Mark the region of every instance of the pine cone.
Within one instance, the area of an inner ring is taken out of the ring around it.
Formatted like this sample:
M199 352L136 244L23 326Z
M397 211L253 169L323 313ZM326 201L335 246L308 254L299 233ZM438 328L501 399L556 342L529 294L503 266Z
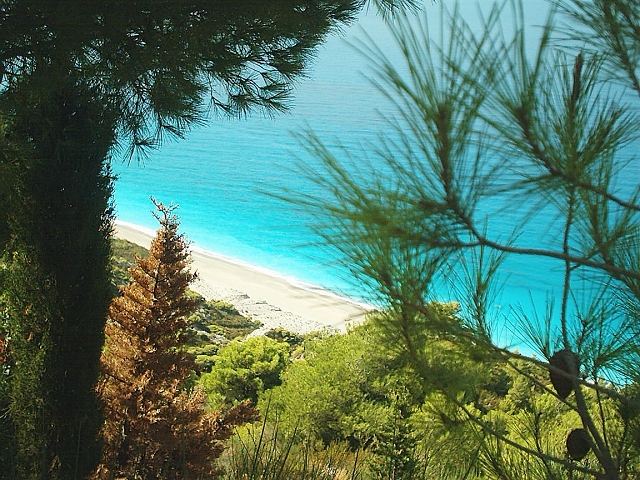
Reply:
M564 349L557 352L551 357L549 362L551 366L564 372L572 377L577 377L579 372L580 361L577 355L568 349ZM558 396L563 399L567 398L573 389L573 383L572 379L558 372L553 369L549 369L550 373L550 380Z
M587 432L584 429L580 428L571 431L568 436L566 442L567 453L570 458L578 461L583 459L589 452L591 448Z

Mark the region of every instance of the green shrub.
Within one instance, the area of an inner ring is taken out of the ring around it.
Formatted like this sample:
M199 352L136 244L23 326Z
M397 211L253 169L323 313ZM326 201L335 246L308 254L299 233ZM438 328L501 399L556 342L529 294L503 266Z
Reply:
M259 394L280 384L280 375L289 362L290 348L288 344L263 337L254 337L243 341L235 340L222 348L214 358L214 363L211 372L202 375L199 382L207 393L210 405L217 406L239 402L247 399L256 402Z
M269 330L265 335L266 337L271 338L277 341L288 343L291 347L296 347L302 345L305 340L305 336L298 334L292 332L280 327Z
M195 329L217 335L221 335L230 340L241 337L244 337L261 326L261 323L241 315L232 305L225 301L215 300L206 301L200 296L202 301L199 307L189 319Z

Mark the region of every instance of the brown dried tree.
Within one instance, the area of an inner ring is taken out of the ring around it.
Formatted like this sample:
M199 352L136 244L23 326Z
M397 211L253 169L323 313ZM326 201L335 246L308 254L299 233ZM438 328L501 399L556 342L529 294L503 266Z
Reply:
M171 208L155 202L160 228L151 246L148 258L140 259L131 271L132 280L111 303L106 328L106 345L101 359L102 376L98 386L98 393L104 404L106 420L102 430L104 444L102 460L94 475L96 479L126 478L131 479L184 479L211 478L216 472L214 461L223 451L222 441L229 437L234 426L252 419L256 413L251 407L243 404L223 415L204 412L204 395L198 391L190 391L186 384L194 367L194 358L182 350L188 325L187 318L197 305L186 293L187 287L196 276L189 271L189 250L183 235L178 234L178 221Z

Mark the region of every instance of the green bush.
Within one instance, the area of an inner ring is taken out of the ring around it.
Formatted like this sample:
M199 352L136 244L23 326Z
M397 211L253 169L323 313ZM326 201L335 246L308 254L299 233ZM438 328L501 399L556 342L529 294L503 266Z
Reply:
M219 406L231 404L248 399L256 403L259 394L280 384L280 375L290 360L290 348L288 344L263 337L254 337L243 341L235 340L222 348L214 358L214 364L211 371L202 375L199 382L207 393L210 405Z
M280 327L269 330L265 335L266 337L271 338L277 341L288 343L291 347L297 347L303 344L305 340L305 336L298 334L292 332Z
M368 478L412 478L417 464L415 457L417 437L411 430L410 420L414 409L422 403L424 395L420 384L415 382L413 373L404 366L402 359L380 347L379 330L370 322L351 330L348 334L315 339L306 343L304 358L291 364L283 375L283 384L260 398L259 409L264 412L268 405L271 422L278 422L283 430L295 433L301 442L316 441L326 446L341 444L354 452L366 448Z
M241 337L244 337L261 326L261 323L241 315L232 305L225 301L215 300L206 301L199 294L191 293L201 298L201 303L199 307L189 319L193 327L197 330L216 335L221 335L230 340Z

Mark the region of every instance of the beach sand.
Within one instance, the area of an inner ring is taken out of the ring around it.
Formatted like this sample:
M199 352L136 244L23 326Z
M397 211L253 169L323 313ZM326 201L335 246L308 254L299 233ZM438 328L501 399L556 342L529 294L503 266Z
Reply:
M281 327L296 333L306 333L317 330L326 329L338 331L345 331L348 325L362 321L367 310L365 306L333 294L321 288L296 283L268 271L199 249L192 246L192 269L198 273L198 279L191 288L208 299L224 300L234 305L240 313L261 322L264 326L253 334L265 333L272 328ZM128 223L116 222L115 236L148 248L152 238L152 232Z

